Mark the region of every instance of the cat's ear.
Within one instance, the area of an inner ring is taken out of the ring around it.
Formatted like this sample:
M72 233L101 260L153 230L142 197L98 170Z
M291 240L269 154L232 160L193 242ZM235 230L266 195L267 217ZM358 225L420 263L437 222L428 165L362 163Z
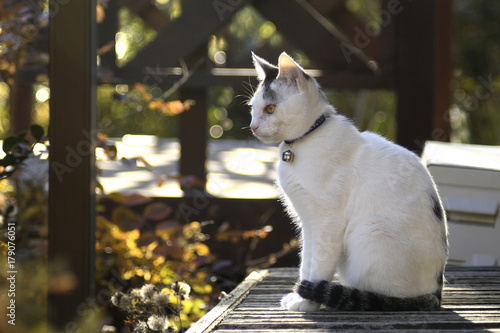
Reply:
M254 66L257 71L259 80L262 81L266 79L266 77L272 77L274 80L277 76L278 72L278 68L265 60L259 57L252 52L252 57Z
M278 78L282 78L286 80L290 84L297 86L300 90L307 79L308 75L304 71L301 66L296 63L290 56L283 52L279 58L279 65L278 63L279 71Z

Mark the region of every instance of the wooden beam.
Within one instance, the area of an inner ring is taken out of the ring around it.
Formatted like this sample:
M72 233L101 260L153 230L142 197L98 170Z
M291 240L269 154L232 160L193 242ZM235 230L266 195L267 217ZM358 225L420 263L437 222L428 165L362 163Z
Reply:
M170 18L152 2L148 0L117 0L119 6L124 6L128 8L133 12L140 16L144 21L148 25L157 31L161 30L164 27L170 22Z
M128 82L144 82L144 77L148 75L148 71L156 66L165 67L170 67L179 65L179 59L185 59L201 47L206 47L209 37L213 33L226 22L242 7L251 1L249 0L241 0L235 1L217 0L213 1L201 0L191 0L184 6L182 15L159 31L157 37L150 43L132 60L118 72L118 76L122 77Z
M432 0L409 1L401 1L403 9L395 18L398 20L397 53L396 91L398 96L397 111L397 142L411 150L420 153L426 140L432 139L433 121L433 113L436 103L436 93L434 76L435 72L435 57L436 38L435 34L437 21L436 12L436 1Z
M323 69L353 69L362 70L367 68L366 63L358 57L365 58L361 49L358 55L353 54L347 57L345 55L351 52L342 52L352 50L352 45L348 39L344 37L342 33L310 5L306 1L300 0L291 1L289 0L275 0L271 1L255 0L253 4L259 12L275 24L279 32L303 51L315 62L317 66ZM286 7L286 16L282 11Z
M333 1L313 0L308 0L309 3L324 16L330 19L335 25L349 40L354 41L362 37L363 39L363 43L359 45L366 54L375 59L378 59L379 49L379 36L374 34L370 29L374 29L374 22L365 22L357 15L346 8L346 2L337 0Z
M95 165L96 83L96 0L81 1L68 1L56 7L51 7L50 24L50 115L49 198L48 202L49 212L49 279L58 287L57 281L76 281L75 288L62 292L56 288L49 288L48 301L49 309L48 316L49 322L59 329L74 331L76 316L81 313L86 300L94 296L95 260Z
M305 70L311 75L317 79L323 87L343 89L394 89L394 73L390 70L383 70L380 75L376 75L369 71L323 70ZM248 82L249 78L257 77L254 68L213 68L211 69L199 69L193 72L189 79L183 85L183 87L190 88L200 88L215 85L228 86L243 85L243 82ZM152 83L156 83L164 87L169 87L178 81L181 77L182 71L178 66L173 68L152 68L148 75L150 79L145 81ZM132 84L135 82L131 81L126 83Z

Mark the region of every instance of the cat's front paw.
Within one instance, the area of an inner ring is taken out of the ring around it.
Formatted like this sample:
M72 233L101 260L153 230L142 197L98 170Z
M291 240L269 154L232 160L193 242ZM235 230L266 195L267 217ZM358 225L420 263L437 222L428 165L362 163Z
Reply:
M286 309L290 311L296 311L307 312L318 311L320 307L320 304L302 298L296 293L291 293L284 296L281 300L281 306Z

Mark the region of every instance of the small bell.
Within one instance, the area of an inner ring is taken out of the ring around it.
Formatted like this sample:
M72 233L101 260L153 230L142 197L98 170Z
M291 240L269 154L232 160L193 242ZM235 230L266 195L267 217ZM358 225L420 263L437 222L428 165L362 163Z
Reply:
M285 162L293 162L294 160L294 154L291 150L287 150L282 153L282 160Z

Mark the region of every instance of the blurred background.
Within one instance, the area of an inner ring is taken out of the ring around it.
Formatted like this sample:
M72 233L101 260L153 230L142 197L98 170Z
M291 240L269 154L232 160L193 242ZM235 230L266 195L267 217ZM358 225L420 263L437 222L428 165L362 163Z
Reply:
M455 142L490 144L500 144L500 112L498 112L500 56L500 4L493 0L454 0L453 5L453 51L451 61L453 68L452 84L449 91L453 101L449 109L452 131L451 140ZM26 129L31 122L48 128L49 120L48 101L50 97L47 72L48 56L48 3L41 1L33 5L3 1L0 41L0 138ZM178 137L178 115L163 116L162 106L149 103L150 99L159 97L167 89L145 85L132 86L116 83L113 77L101 73L98 95L99 124L108 137L121 137L126 134L146 134L166 138ZM235 63L250 65L250 52L263 47L273 50L276 57L267 60L274 62L281 51L286 50L305 68L316 68L313 61L289 39L285 38L276 27L252 6L248 5L237 11L225 27L210 36L203 53L213 68L226 68ZM131 1L109 1L101 0L98 9L98 23L103 25L116 10L117 30L106 32L114 38L100 42L99 57L116 58L116 66L123 67L143 48L155 38L161 26L181 16L183 9L181 0L166 0L146 2L150 12L148 17L146 10ZM364 89L359 90L341 89L328 89L327 96L340 112L352 117L361 129L370 129L395 140L395 96L391 91ZM256 82L249 74L238 86L210 86L207 113L210 139L251 139L250 131L241 129L249 124L248 107L244 104ZM367 22L380 20L381 1L345 0L345 9ZM310 36L314 39L314 31L309 31ZM169 99L176 100L175 92Z

